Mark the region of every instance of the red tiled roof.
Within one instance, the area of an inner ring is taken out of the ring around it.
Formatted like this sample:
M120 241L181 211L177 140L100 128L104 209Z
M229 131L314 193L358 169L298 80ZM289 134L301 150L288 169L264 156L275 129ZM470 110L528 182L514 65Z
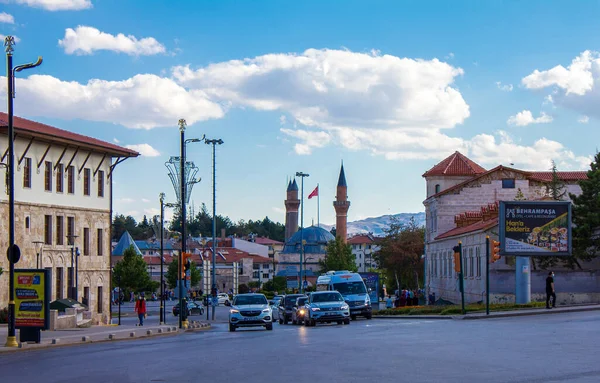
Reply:
M371 237L367 235L360 235L360 234L352 237L347 240L348 245L349 244L368 244L373 243L375 242L374 238Z
M563 172L557 172L558 178L562 181L578 181L587 179L587 171L565 171ZM544 172L531 172L531 176L529 178L532 180L540 181L544 182L548 182L552 181L552 172L548 171Z
M465 234L472 232L486 230L495 226L498 225L498 218L494 218L484 221L480 221L467 226L459 227L453 229L436 237L435 240L438 240L452 237Z
M60 142L64 144L72 144L76 143L76 145L110 153L122 157L135 157L140 156L138 152L117 145L79 134L60 129L44 124L26 119L14 116L13 121L15 132L18 136L32 136L54 142ZM0 131L6 134L8 127L8 115L0 111Z
M258 238L255 238L255 243L265 245L283 245L284 243L279 241L273 240L269 238L260 237L256 237Z
M423 177L434 176L474 176L486 172L486 170L482 167L459 152L457 151L437 164L425 173L424 172Z
M522 174L528 179L543 182L549 182L552 176L552 172L537 172L525 171L499 165L499 166L477 175L472 178L451 187L443 190L427 198L428 199L437 197L462 188L471 182L498 171L506 170ZM557 173L562 181L578 181L587 179L587 172L581 171L575 171L571 172L557 172Z

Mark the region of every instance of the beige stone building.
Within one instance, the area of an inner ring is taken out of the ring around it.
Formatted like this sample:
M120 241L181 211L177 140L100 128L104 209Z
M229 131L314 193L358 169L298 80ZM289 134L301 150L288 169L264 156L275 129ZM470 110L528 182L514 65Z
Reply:
M76 286L78 300L88 305L94 323L107 323L110 318L110 262L111 244L110 239L112 204L112 175L116 165L128 158L139 156L137 152L106 142L25 119L15 117L15 242L21 249L21 258L14 268L45 268L51 271L52 281L51 300L72 297ZM8 196L6 192L6 179L2 176L0 180L0 249L8 249ZM7 115L0 112L0 154L3 163L8 163L8 150ZM5 271L0 277L0 307L8 306L8 273L9 265L5 255L0 260L0 265Z
M486 292L486 235L492 240L498 240L498 202L518 199L537 200L546 198L546 187L552 178L552 172L525 171L500 165L490 170L485 169L457 151L425 173L427 197L424 202L426 214L426 287L427 293L435 293L436 298L460 303L460 293L458 285L458 274L453 270L453 248L461 240L463 248L463 264L465 291L465 301L470 302L484 301ZM597 293L600 280L596 275L598 261L583 264L580 270L557 269L556 280L563 297L559 296L559 302L578 303L598 301L600 297ZM503 257L500 261L490 265L490 293L492 300L500 302L514 300L515 272L514 257ZM578 181L588 178L585 171L558 172L558 176L565 185L566 192L577 195L582 193ZM532 298L539 299L543 293L547 271L536 268L533 261L531 274Z

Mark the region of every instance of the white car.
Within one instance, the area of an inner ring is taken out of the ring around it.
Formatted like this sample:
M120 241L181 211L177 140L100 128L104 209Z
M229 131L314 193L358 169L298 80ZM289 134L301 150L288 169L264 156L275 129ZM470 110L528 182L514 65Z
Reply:
M221 293L217 294L218 303L219 307L221 305L230 306L231 304L231 302L228 294L224 293ZM208 303L209 306L212 306L212 296L209 296Z
M264 294L239 294L234 298L232 306L229 313L229 331L234 332L237 328L244 327L264 327L270 331L273 329L272 316L272 310Z

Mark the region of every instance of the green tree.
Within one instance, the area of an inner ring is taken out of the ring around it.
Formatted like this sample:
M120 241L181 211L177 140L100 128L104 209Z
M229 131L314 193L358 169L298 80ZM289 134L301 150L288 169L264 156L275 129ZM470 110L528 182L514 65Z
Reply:
M352 253L351 246L343 241L341 237L336 237L336 239L329 242L327 246L325 258L319 262L322 273L332 270L340 270L357 271L357 267L355 261L355 257Z
M286 278L281 276L275 276L273 279L268 281L263 284L263 289L266 291L273 291L282 292L286 290L287 284Z
M564 199L567 195L566 186L564 182L559 178L558 174L557 167L554 161L552 161L552 168L551 166L552 177L551 181L546 185L546 195L554 200L559 201Z
M177 286L178 274L178 259L175 258L169 265L167 269L166 276L166 281L168 286L172 289ZM197 286L201 279L201 274L195 262L191 262L191 286Z
M424 252L424 240L425 228L417 226L413 216L407 225L402 225L397 218L392 218L390 224L390 228L386 231L386 235L382 241L380 250L375 254L375 258L378 263L386 272L388 281L395 281L399 288L405 285L412 284L414 288L419 286L419 281L423 276L423 262L421 258Z
M591 164L587 174L587 179L578 182L583 192L578 196L570 193L570 197L573 202L573 226L572 230L573 246L573 257L569 257L565 260L570 262L566 265L574 267L576 265L581 268L577 260L589 261L597 257L600 246L600 170L600 153L596 153L594 160Z
M116 283L119 281L120 287L129 291L140 292L152 289L151 280L147 270L147 266L141 255L137 254L133 246L131 246L124 251L123 259L118 262L114 267L113 282Z

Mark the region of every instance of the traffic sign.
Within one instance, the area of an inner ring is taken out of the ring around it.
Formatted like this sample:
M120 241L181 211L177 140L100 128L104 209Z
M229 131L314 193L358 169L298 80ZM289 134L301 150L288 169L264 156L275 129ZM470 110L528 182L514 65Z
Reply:
M20 249L17 244L13 244L12 249L12 262L11 259L11 255L10 246L7 250L7 257L8 261L13 263L16 264L20 259L21 253Z
M305 288L309 285L308 284L307 280L304 280L303 283L304 288Z

